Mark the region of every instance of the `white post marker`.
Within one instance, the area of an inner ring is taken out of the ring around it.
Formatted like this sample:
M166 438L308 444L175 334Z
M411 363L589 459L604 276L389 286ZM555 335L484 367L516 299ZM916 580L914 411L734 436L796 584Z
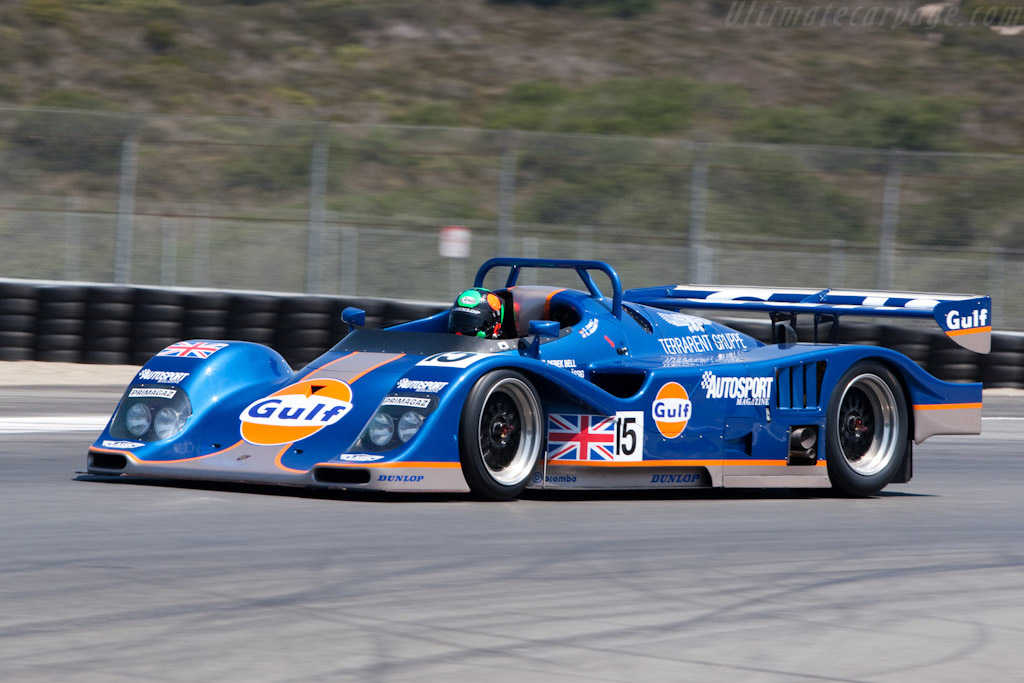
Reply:
M457 293L465 288L463 281L464 262L470 256L471 238L471 232L467 227L450 225L441 227L439 235L439 255L444 258L450 259L450 292Z

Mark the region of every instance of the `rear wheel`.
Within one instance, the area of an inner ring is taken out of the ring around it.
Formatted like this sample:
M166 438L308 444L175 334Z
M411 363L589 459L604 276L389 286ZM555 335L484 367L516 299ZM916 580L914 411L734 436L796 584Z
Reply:
M895 376L886 368L876 363L864 362L855 365L843 375L833 391L830 400L827 421L827 463L830 480L835 488L849 495L862 496L875 494L890 482L902 463L907 450L908 418L906 403L903 391Z
M467 398L461 420L459 446L463 473L474 494L492 500L507 500L515 497L525 489L535 468L543 445L542 428L543 415L538 394L527 378L512 370L497 370L484 375L472 388Z

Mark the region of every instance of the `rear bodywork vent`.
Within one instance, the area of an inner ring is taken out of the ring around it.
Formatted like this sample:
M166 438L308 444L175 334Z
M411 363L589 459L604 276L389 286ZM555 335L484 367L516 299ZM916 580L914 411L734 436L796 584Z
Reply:
M89 469L116 470L124 470L127 464L127 460L125 456L117 453L93 452L89 452Z
M360 468L338 467L318 467L314 469L314 478L318 483L329 484L365 484L369 482L371 478L369 470Z
M776 374L777 398L776 408L783 410L814 409L819 408L822 399L821 392L826 366L826 361L818 361L789 366L777 369Z

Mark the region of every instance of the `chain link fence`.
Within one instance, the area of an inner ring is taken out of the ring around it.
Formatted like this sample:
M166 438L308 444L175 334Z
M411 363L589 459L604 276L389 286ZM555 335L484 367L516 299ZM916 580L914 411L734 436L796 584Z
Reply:
M607 260L619 270L626 287L675 282L987 293L993 296L997 328L1024 330L1024 195L1015 190L1024 180L1024 156L932 154L857 149L740 144L482 130L353 125L235 118L151 116L0 107L0 275L7 277L446 300L471 281L478 263L497 254ZM439 232L443 225L466 226L472 235L467 259L446 258L439 255Z

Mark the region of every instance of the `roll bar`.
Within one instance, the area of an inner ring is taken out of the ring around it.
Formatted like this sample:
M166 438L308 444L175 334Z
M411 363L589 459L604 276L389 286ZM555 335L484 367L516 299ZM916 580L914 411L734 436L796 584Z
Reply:
M594 270L604 273L611 281L613 292L611 307L611 312L614 317L621 319L622 289L620 278L614 269L604 262L583 260L497 257L488 260L478 269L474 283L474 287L483 287L485 277L489 271L497 267L510 267L505 287L515 286L522 268L555 268L575 270L593 298L605 302L605 297L595 283L589 271Z

